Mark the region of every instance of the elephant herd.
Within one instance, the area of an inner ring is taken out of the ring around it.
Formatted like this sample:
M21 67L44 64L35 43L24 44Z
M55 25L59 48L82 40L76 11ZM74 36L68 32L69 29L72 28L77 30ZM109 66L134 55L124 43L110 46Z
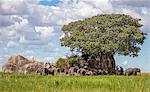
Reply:
M58 68L53 65L49 64L50 63L45 63L44 66L45 67L39 70L37 70L37 73L39 73L43 75L50 75L48 74L55 75L71 75L69 76L78 75L88 75L86 76L95 75L104 75L108 74L108 71L99 69L90 69L86 67L80 67L80 68L76 66L74 66L67 68ZM136 74L141 72L142 71L138 68L129 68L124 71L123 72L123 68L121 67L115 69L115 74L118 75L127 75L125 76L138 75Z

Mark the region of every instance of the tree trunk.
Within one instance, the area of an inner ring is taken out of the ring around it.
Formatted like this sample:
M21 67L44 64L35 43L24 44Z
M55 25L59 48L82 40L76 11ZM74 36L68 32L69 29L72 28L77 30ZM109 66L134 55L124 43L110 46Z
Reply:
M114 55L112 54L107 54L109 53L105 54L100 54L95 57L89 56L88 55L88 59L86 54L86 58L85 56L87 62L89 63L88 66L89 68L100 69L104 71L107 71L109 73L113 73L115 70L115 62Z

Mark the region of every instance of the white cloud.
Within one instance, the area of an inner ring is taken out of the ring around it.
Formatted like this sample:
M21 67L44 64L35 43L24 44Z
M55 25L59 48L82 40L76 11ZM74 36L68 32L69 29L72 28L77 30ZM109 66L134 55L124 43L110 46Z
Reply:
M3 44L3 41L0 41L0 44Z
M8 48L5 47L4 50L4 52L8 53Z
M31 60L35 60L35 57L31 55L27 55L26 57Z
M52 43L48 43L48 47L54 47L54 44Z
M99 9L103 12L107 12L108 13L113 11L112 5L111 4L109 0L81 0L81 1L86 3L87 4L92 5L93 8L95 8Z
M143 7L141 13L143 14L147 14L148 12L147 8L144 7L144 9Z
M66 59L67 57L66 56L62 56L61 58Z
M119 5L123 5L135 7L150 7L149 5L150 1L150 0L109 0L114 4Z
M9 48L13 48L17 46L18 44L13 41L9 41L7 44L8 49Z
M63 33L60 37L59 39L63 39L61 38L65 37L65 34Z
M31 50L28 50L24 52L26 53L24 54L29 55L35 55L35 52Z
M126 65L128 64L128 61L125 61L121 64Z
M124 8L126 9L122 9L122 13L130 15L133 17L137 18L141 18L141 17L138 13L134 12L136 11L132 9L128 9Z
M52 63L55 63L56 61L57 60L53 57L46 57L44 61Z
M22 36L21 38L20 36L19 42L23 44L27 43L27 41L25 37L26 36Z
M41 38L47 40L45 39L49 39L57 34L54 33L54 28L52 27L35 27L35 31L39 33L41 37Z

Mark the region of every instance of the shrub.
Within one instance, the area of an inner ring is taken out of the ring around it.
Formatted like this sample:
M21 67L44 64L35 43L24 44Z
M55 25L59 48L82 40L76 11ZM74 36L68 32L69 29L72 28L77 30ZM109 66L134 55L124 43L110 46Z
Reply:
M64 68L69 65L69 66L73 67L71 66L79 66L79 56L77 55L72 55L66 58L67 59L61 58L59 58L56 63L56 66L60 68Z

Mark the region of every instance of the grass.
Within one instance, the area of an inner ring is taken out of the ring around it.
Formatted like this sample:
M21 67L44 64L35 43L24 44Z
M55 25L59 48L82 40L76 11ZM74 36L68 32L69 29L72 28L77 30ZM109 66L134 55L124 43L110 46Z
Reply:
M141 76L128 76L130 77L124 76L49 76L35 75L27 74L29 75L20 74L16 74L0 73L0 92L150 92L150 74L144 74Z

